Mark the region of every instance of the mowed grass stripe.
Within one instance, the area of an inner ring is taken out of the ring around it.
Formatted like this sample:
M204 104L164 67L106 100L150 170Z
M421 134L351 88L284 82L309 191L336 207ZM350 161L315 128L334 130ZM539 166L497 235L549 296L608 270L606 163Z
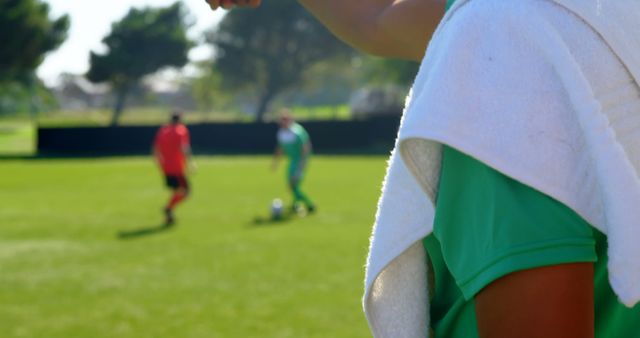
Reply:
M161 208L168 195L162 185L162 178L149 158L121 158L93 160L17 160L0 162L0 316L3 337L362 337L370 336L360 307L364 264L369 234L384 168L384 157L317 157L311 163L304 187L319 205L319 212L308 217L279 223L255 223L256 216L267 217L271 199L278 197L288 200L284 179L284 165L276 174L269 171L269 157L198 157L199 170L192 180L194 196L177 211L179 223L173 230L122 239L117 234L154 228L161 223Z

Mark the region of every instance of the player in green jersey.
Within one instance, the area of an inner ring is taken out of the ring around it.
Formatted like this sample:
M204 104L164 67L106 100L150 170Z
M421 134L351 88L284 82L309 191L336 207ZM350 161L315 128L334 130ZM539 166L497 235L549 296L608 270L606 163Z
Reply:
M301 189L301 185L308 162L312 151L312 147L309 135L303 127L294 121L289 111L284 110L281 114L279 121L279 129L277 135L277 145L274 154L273 165L273 169L276 170L281 156L284 154L289 158L289 164L287 172L287 181L293 197L292 209L297 212L303 203L309 213L313 213L316 209L315 205L312 201Z

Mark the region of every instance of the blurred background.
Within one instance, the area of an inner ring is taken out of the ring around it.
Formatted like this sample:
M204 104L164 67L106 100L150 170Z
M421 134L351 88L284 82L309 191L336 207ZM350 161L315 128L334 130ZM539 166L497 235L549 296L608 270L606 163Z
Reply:
M257 10L211 11L203 0L123 0L99 1L41 0L0 0L0 287L0 337L369 337L360 304L368 239L388 153L392 149L405 97L419 66L415 63L377 58L361 54L337 40L293 0L267 1ZM276 117L285 107L310 133L316 155L311 163L305 189L316 198L320 212L312 216L275 223L258 221L268 215L272 199L288 197L282 173L269 173L269 155L276 145ZM158 126L167 121L170 110L183 108L200 169L193 178L194 196L179 212L181 224L170 232L156 228L166 193L149 151Z

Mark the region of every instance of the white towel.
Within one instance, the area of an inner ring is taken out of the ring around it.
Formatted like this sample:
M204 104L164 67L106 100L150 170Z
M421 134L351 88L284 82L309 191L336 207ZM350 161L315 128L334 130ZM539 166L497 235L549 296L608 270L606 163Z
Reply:
M440 144L445 143L464 151L502 172L563 202L609 237L609 271L612 287L625 304L631 306L640 300L640 186L638 179L640 164L640 95L634 79L640 75L640 2L635 0L533 0L511 1L489 0L459 0L449 12L434 35L406 106L397 148L402 156L392 155L379 206L367 267L363 305L375 337L426 337L428 310L426 278L426 256L420 242L432 229L440 157ZM599 61L596 69L587 69L594 59Z

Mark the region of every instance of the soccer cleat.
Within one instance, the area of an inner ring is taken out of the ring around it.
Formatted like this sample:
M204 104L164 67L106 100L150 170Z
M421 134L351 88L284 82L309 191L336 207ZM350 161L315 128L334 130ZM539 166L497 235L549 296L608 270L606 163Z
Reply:
M299 203L293 203L290 208L291 213L296 214L300 207Z
M175 220L172 209L168 208L166 208L164 209L165 219L165 226L171 226L175 224Z
M316 207L315 205L311 205L307 207L308 213L310 213L311 214L316 212Z
M300 217L304 217L307 215L307 211L305 207L301 204L299 203L295 203L292 207L292 213Z

